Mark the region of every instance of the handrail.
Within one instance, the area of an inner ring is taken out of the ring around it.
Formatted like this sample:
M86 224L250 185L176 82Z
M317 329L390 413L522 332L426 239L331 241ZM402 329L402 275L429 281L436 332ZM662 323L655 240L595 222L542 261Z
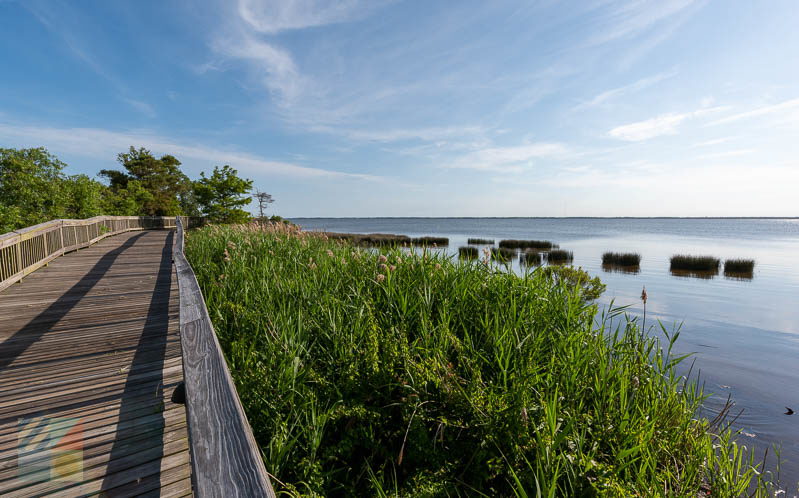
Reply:
M176 218L176 234L173 250L173 259L177 275L180 300L180 329L192 470L193 493L199 497L275 497L274 493L258 447L246 417L215 333L196 277L184 254L184 230L182 220Z
M0 290L3 290L32 272L67 252L86 247L108 236L128 231L161 228L175 228L175 217L99 216L83 220L69 219L57 219L0 235Z

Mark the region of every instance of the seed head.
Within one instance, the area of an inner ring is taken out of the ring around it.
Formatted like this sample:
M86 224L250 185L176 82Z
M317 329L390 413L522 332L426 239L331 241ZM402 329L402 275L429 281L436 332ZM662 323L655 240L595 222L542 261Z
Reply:
M642 300L645 305L647 301L647 293L645 288L644 286L641 295L641 300Z
M380 263L385 263L387 262L387 258L386 256L381 254L378 259Z
M383 282L385 279L385 275L383 274L378 274L377 277L377 282Z

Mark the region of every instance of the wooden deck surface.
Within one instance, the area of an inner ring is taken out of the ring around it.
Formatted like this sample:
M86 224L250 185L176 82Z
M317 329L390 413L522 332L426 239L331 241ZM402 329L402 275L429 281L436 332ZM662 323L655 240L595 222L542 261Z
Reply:
M105 496L183 496L191 494L191 474L185 408L169 399L183 376L179 330L179 295L172 263L173 231L156 230L125 233L107 238L90 247L59 258L0 293L0 496L80 496L98 494Z

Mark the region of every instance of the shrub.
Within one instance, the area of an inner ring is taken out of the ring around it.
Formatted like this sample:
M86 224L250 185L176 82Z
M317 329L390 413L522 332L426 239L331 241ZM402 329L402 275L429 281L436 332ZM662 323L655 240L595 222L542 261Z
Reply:
M468 244L479 245L493 245L495 241L493 239L473 238L469 238L467 241Z
M479 252L477 248L473 247L463 246L458 249L459 253L459 257L463 259L477 259L479 256Z
M533 240L521 240L507 239L499 241L499 247L503 248L524 249L532 249L547 250L559 247L558 246L549 241Z

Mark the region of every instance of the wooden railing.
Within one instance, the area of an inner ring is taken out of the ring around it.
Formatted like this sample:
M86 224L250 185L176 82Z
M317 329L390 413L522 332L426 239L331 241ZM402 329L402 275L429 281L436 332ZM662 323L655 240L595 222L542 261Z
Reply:
M193 492L200 497L275 497L257 445L244 412L214 330L196 277L184 254L184 230L182 220L178 219L173 255L180 295L180 327L192 472Z
M4 289L64 253L86 247L108 236L132 230L167 228L175 228L175 217L99 216L83 220L61 219L47 222L0 235L0 290ZM199 219L191 219L192 224Z

